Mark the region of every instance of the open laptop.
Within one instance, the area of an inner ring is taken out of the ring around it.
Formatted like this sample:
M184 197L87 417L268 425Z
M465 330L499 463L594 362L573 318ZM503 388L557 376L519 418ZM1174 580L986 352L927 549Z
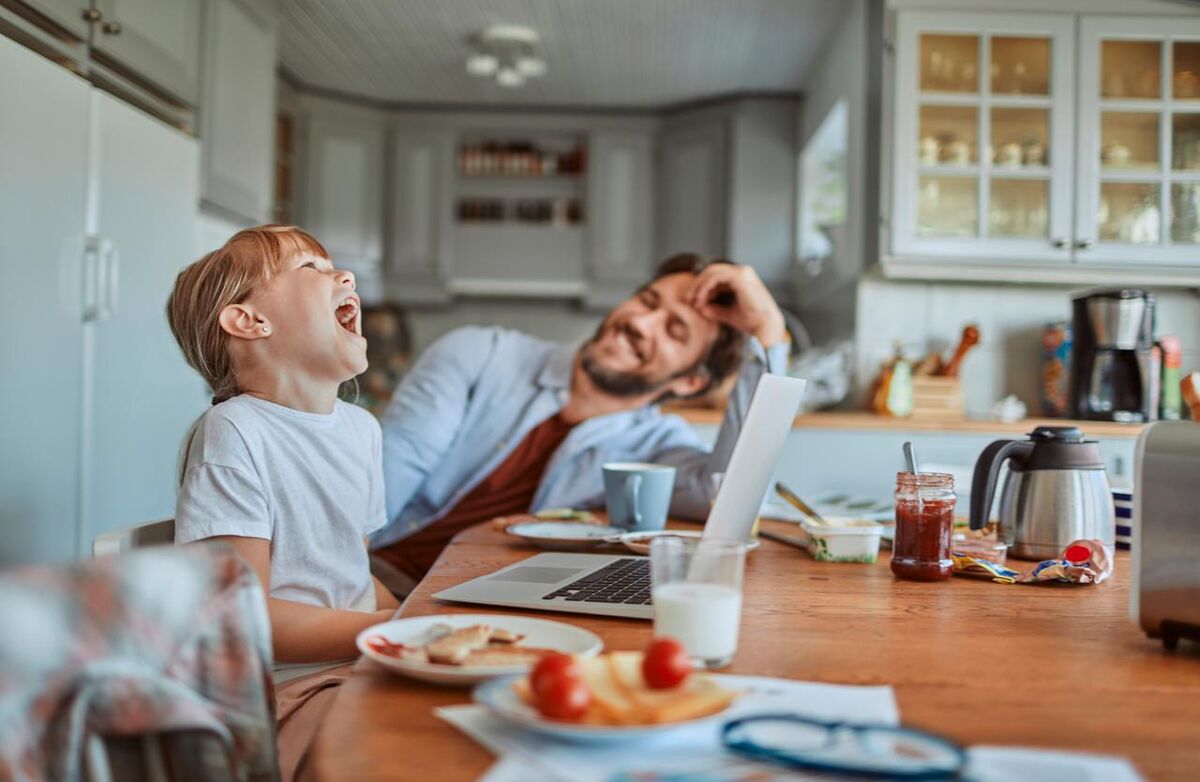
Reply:
M489 574L439 592L434 597L444 600L477 604L652 619L649 557L570 553L541 553ZM765 373L759 380L716 499L702 533L705 538L748 541L755 520L802 399L806 381Z

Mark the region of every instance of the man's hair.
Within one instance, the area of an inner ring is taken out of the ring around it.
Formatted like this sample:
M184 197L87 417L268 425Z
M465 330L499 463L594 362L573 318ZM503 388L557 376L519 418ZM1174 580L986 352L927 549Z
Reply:
M703 395L719 384L738 369L743 355L745 338L743 334L729 326L720 324L716 338L705 355L689 371L703 370L708 375L708 383L691 397ZM678 253L667 258L659 265L651 282L673 274L682 273L700 274L708 266L716 264L733 264L730 260L722 258L706 259L695 253Z

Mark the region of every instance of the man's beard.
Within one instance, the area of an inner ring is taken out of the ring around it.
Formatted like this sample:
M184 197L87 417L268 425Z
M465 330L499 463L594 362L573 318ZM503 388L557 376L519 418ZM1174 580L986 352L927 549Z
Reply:
M592 347L603 337L605 330L609 327L606 320L581 350L580 366L595 386L606 393L619 397L636 397L660 392L659 397L668 395L665 386L678 377L695 370L691 368L662 379L654 379L633 371L612 370L601 365L591 353Z

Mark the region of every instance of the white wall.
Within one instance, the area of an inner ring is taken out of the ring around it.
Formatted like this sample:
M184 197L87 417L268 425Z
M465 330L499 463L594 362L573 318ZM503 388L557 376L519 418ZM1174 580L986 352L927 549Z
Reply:
M849 0L844 6L844 14L818 56L808 78L800 85L803 98L797 118L797 155L835 105L840 99L847 103L847 164L848 184L846 224L830 231L834 252L815 276L805 269L793 273L795 296L800 316L817 342L854 333L857 279L865 268L877 260L878 212L878 58L880 49L878 12L873 14L870 0Z
M888 280L871 273L858 286L856 349L856 374L859 390L866 389L898 341L909 358L919 357L931 350L951 351L966 324L975 322L981 330L981 344L965 358L961 373L968 415L986 416L993 402L1011 392L1024 400L1031 414L1037 414L1041 371L1041 331L1046 322L1071 319L1070 295L1086 286L999 285L964 283L934 283ZM1183 370L1200 370L1200 292L1189 290L1157 290L1157 335L1174 334L1181 337L1184 345Z

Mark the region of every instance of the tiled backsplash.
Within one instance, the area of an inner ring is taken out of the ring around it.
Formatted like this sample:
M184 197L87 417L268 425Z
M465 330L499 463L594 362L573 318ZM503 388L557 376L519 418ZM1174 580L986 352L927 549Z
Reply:
M952 351L967 323L978 324L982 337L980 345L965 358L961 372L968 415L985 417L995 401L1011 392L1023 400L1032 415L1037 415L1041 364L1041 331L1046 322L1070 319L1070 295L1086 286L1046 286L896 281L867 274L859 283L857 296L856 353L856 377L860 390L868 388L881 363L891 356L898 341L909 358L922 356L930 350ZM1191 290L1157 290L1156 335L1175 334L1183 340L1183 371L1200 370L1200 294Z

